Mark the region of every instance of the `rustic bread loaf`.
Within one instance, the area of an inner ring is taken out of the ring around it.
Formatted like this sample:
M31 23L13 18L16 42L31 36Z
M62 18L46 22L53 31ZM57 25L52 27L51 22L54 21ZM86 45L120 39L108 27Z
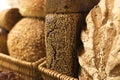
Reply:
M77 70L78 70L76 61L77 62L76 45L76 39L77 27L80 27L79 23L81 22L78 22L82 19L82 15L78 13L79 14L48 14L46 15L45 32L46 49L47 53L46 51L47 61L47 68L52 69L61 73L63 73L70 76L75 76Z
M84 50L83 53L79 52L80 56L79 57L79 62L81 66L87 73L88 74L94 79L92 80L120 80L120 5L119 0L110 0L112 1L106 0L101 0L99 4L93 8L89 14L88 15L86 20L87 22L87 29L82 31L82 36L81 38L84 46Z
M18 9L16 8L12 8L10 9L6 9L0 12L0 26L4 28L9 31L10 31L15 24L22 18L21 14L20 14Z
M68 13L83 12L88 11L95 5L100 1L98 0L46 0L46 13Z
M44 17L45 15L45 0L19 0L19 5L20 13L24 16L37 17Z
M16 58L19 59L30 62L33 62L38 60L46 55L45 46L44 31L44 21L43 19L33 18L23 18L22 20L18 22L15 26L10 32L8 36L8 40L7 43L10 55L11 56Z
M4 29L0 27L0 53L8 54L7 43L7 37L8 33L7 30Z

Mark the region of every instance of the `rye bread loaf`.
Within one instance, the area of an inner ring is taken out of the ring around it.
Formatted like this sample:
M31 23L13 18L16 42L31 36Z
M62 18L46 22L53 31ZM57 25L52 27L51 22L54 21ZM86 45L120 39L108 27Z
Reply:
M0 12L0 26L4 28L9 31L10 31L17 22L22 18L21 14L20 14L18 9L16 8L9 8L11 9L6 9Z
M23 16L36 17L44 17L45 15L45 0L18 0L19 2L19 6L20 12Z
M88 11L95 5L100 1L98 0L46 0L46 13L68 13L83 12Z
M80 27L80 23L79 25L81 18L82 20L82 15L78 13L79 14L48 14L46 15L45 30L45 34L46 48L47 64L47 68L54 70L67 75L71 76L75 76L77 73L78 68L77 67L77 62L76 45L76 38L77 28Z
M24 18L18 22L10 32L8 36L8 40L7 43L10 55L11 56L16 58L19 59L30 62L34 62L38 60L46 55L45 47L44 26L44 21L43 19L33 18Z
M8 33L7 30L4 29L0 27L0 53L8 54L7 43L7 37Z
M86 30L83 30L82 33L81 38L83 43L84 49L83 53L79 52L79 62L83 70L84 69L88 75L92 77L92 80L120 80L120 5L119 0L101 0L99 4L92 9L88 15L86 20L87 22L87 26ZM81 73L80 77L82 75ZM88 77L87 75L86 77Z

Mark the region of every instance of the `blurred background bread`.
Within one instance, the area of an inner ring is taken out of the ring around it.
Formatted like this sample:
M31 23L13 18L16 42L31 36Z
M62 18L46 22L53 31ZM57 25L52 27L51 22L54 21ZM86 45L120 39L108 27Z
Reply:
M23 16L36 17L44 17L45 15L45 0L19 0L19 6L20 12Z
M10 31L15 24L22 18L21 14L19 12L18 8L9 8L11 9L7 9L0 11L0 26L4 28L9 31Z
M4 29L0 27L0 53L8 54L7 43L7 37L8 33L7 30Z
M44 31L44 21L43 19L33 18L23 18L22 20L18 22L15 26L10 32L8 36L8 40L7 43L10 55L11 56L16 58L19 59L30 62L32 62L36 61L45 56L45 46Z
M89 11L90 9L94 7L94 5L95 5L100 1L98 0L46 0L46 13L75 13Z

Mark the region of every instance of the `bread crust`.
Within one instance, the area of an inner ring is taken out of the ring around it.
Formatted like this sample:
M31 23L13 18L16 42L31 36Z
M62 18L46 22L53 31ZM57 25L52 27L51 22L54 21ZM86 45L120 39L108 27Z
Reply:
M83 12L88 11L95 5L100 1L98 0L46 0L46 13L70 13Z
M30 62L34 62L38 60L43 57L45 57L46 53L45 48L45 44L44 29L44 20L36 18L23 18L22 20L18 22L15 26L10 32L8 36L8 40L7 43L10 55L11 56L16 58L19 59Z
M13 28L13 27L22 17L20 13L19 12L18 8L9 8L11 9L6 9L0 12L0 26L4 28L9 31Z
M45 37L46 37L45 39L47 55L46 54L47 58L47 68L54 70L59 72L70 76L74 76L74 78L78 70L77 65L78 63L77 62L76 45L76 37L77 27L80 27L79 22L82 18L82 15L78 13L79 14L47 14L46 18L45 29Z
M119 80L120 78L120 69L119 71L120 65L120 56L119 52L120 48L120 33L119 35L120 30L119 28L120 24L119 19L120 21L120 11L119 13L120 7L119 0L110 0L112 1L106 0L101 0L100 3L91 10L86 19L87 25L87 29L82 31L81 37L84 47L84 52L82 53L80 52L78 53L83 55L79 56L79 62L82 68L91 76L92 76L93 80Z
M20 12L23 16L34 17L45 17L45 0L19 0L19 8Z
M7 43L7 37L8 33L7 30L4 29L0 27L0 53L7 54L8 54Z

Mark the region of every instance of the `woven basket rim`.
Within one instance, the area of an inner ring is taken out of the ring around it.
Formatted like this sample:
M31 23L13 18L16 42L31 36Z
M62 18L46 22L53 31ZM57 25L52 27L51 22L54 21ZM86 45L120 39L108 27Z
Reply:
M1 53L0 54L0 67L1 71L3 68L6 72L6 70L10 71L8 70L16 72L23 75L27 77L28 76L36 78L37 76L41 76L39 74L40 72L38 70L38 65L41 64L45 59L46 61L46 57L42 58L39 60L35 62L28 62L17 59L5 54Z
M44 62L38 65L38 69L40 72L40 73L51 77L59 80L77 80L79 79L69 76L68 76L64 74L58 72L54 70L48 69L45 67L46 61L44 61Z
M35 62L29 62L17 59L8 55L1 53L0 54L0 59L1 61L5 61L9 63L12 63L13 65L13 63L17 65L18 63L18 65L21 64L21 66L35 67L39 65L41 63L46 59L46 57L42 58L39 60Z

